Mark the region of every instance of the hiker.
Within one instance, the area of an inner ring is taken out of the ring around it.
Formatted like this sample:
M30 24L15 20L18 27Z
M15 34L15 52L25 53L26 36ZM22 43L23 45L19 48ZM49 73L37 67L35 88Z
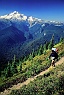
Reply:
M52 48L52 51L49 57L50 59L50 56L52 61L51 65L55 67L55 59L58 59L58 55L56 51L56 48Z

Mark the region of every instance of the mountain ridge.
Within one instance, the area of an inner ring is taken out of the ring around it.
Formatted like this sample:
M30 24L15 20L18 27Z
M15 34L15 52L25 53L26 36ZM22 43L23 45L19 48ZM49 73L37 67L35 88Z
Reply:
M23 20L33 21L38 20L36 21L42 22L42 21L46 23L46 22L50 23L54 23L59 24L63 22L54 21L50 21L44 20L30 16L25 16L25 15L20 13L16 11L15 11L11 13L3 16L0 16L0 19L6 18L4 19L11 19L15 18L19 20ZM21 18L22 18L23 19L21 19Z

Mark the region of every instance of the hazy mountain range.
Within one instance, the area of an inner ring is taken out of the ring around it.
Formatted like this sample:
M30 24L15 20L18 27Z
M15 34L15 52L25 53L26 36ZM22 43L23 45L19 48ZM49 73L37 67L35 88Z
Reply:
M46 42L44 41L49 41L51 38L54 33L54 36L55 42L56 44L59 40L61 36L64 37L64 23L53 21L46 21L30 16L29 17L24 15L25 14L21 14L15 11L14 12L3 16L0 16L0 60L2 63L5 59L5 61L7 60L11 60L13 58L14 54L15 54L17 58L21 58L20 57L29 53L34 49L36 50L39 46L40 44L44 44Z

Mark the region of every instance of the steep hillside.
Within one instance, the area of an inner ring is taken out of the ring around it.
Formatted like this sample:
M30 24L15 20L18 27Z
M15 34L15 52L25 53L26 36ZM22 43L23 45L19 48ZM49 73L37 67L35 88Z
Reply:
M13 89L17 88L16 89L18 90L14 90L8 95L12 95L10 94L15 95L15 94L18 95L29 95L27 94L32 95L37 95L35 94L40 95L63 95L64 93L64 68L63 70L64 67L64 59L63 61L64 58L61 60L63 62L60 66L60 62L59 64L60 61L58 62L56 64L58 63L59 65L57 67L53 68L53 66L51 69L51 67L47 70L46 70L39 75L38 74L37 78L35 77L27 80L25 84L25 81L23 85L22 83L23 86L21 88L20 83L18 86L14 86Z
M5 29L0 31L0 43L6 43L7 45L7 43L11 45L14 45L12 44L19 42L17 43L25 41L26 39L23 32L12 26L9 27Z
M14 46L14 48L16 47L14 45L17 44L17 46L20 42L22 44L25 40L26 42L26 37L25 37L23 32L12 26L11 26L5 29L0 31L0 61L1 63L3 58L4 60L5 61L6 61L10 55L8 52L9 51L10 51L12 52L12 56L8 59L12 59L10 58L15 55L13 53L11 50L11 46L12 48ZM17 50L15 50L15 51L16 51ZM4 59L4 58L5 58L6 59Z
M50 67L51 63L50 59L49 61L48 58L49 56L51 51L49 50L47 50L45 54L39 55L41 56L38 55L33 58L30 56L29 57L27 60L22 62L23 61L19 61L19 64L17 61L16 64L18 64L17 67L18 71L17 74L15 74L11 77L12 76L5 78L5 76L7 73L6 68L3 73L3 71L2 70L2 75L0 79L0 91L6 90L4 92L5 94L7 90L4 89L11 87L13 85L17 85L19 82L20 84L26 80L31 77L38 76L40 76L36 74L39 74L39 73L44 71L44 73L46 69ZM64 42L62 42L54 46L57 47L59 50L58 49L59 59L63 56L64 56L64 47L63 49L64 45ZM49 73L44 75L44 81L46 77L50 76L50 72L47 72ZM16 94L19 93L18 90L16 92L14 91L13 93L12 91L13 95L14 95L14 93L16 93ZM20 91L20 93L24 93L25 94L24 92L21 92L23 88L24 91L24 89L23 87ZM15 62L13 60L12 64L8 65L10 64L7 65L11 66L13 66L11 65ZM11 70L8 74L10 75L11 74ZM25 86L27 87L27 89L30 89L28 87L29 86ZM29 90L30 91L28 92L33 94L30 90ZM52 68L51 68L47 70L52 70ZM63 68L64 64L63 65L63 67L61 64L62 69ZM20 69L20 65L21 67L21 72ZM63 60L61 63L64 62ZM43 73L40 74L41 76L42 74ZM26 89L25 91L27 93ZM14 68L13 71L14 73ZM21 65L22 63L22 67ZM57 68L56 66L55 68ZM55 75L54 77L56 77ZM3 93L2 95L4 95ZM3 75L4 74L4 77Z

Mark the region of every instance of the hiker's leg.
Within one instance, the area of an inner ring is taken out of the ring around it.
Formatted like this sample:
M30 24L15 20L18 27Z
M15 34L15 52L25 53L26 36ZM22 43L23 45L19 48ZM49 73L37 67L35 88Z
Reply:
M55 67L55 60L52 60L52 64L51 65Z
M53 65L55 68L55 60L53 60Z
M55 59L54 61L54 68L55 66Z
M51 63L52 67L54 64L54 60L52 60L52 65Z

